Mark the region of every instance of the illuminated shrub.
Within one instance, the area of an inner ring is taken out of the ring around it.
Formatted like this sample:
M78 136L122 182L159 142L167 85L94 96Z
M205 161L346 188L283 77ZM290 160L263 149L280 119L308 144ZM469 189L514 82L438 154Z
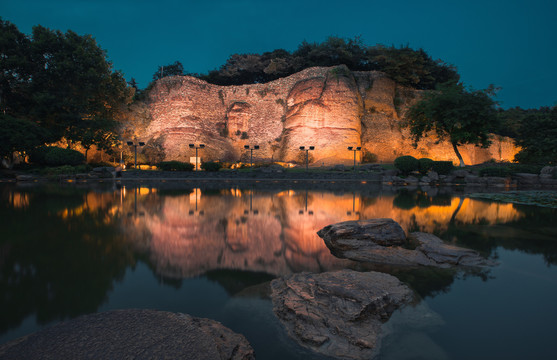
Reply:
M419 171L420 173L425 175L428 171L432 169L434 162L432 159L426 158L422 158L418 160L419 164Z
M210 172L214 172L218 171L222 168L222 164L217 162L213 162L209 161L210 162L205 162L201 164L201 168L206 171Z
M52 166L58 166L69 165L73 166L82 164L85 162L85 158L83 154L75 150L57 147L51 147L43 146L33 150L30 154L30 162L41 165Z
M415 158L412 156L410 156L406 155L408 156L403 156L396 158L393 165L405 175L407 175L412 172L420 170L419 169L419 161Z
M378 157L377 155L366 150L363 151L362 159L362 163L375 163L378 161Z
M452 161L434 161L433 165L431 169L440 175L448 175L454 168Z
M156 165L160 170L167 171L193 171L194 167L194 165L190 163L188 163L177 161L164 161L166 162L161 162Z

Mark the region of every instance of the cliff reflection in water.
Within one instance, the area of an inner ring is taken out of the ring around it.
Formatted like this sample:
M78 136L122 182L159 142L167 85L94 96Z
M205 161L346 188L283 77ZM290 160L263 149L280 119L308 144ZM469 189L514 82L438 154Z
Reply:
M409 231L443 232L454 222L469 224L491 224L512 222L521 218L521 213L511 204L492 203L457 197L431 197L424 193L366 196L355 193L334 194L329 192L287 190L278 192L233 189L214 191L195 189L189 192L169 194L144 188L136 189L122 189L125 200L122 204L131 208L130 191L134 197L133 214L124 221L126 232L137 240L136 246L149 254L151 264L159 275L176 278L197 276L216 269L227 269L263 272L276 276L301 271L329 271L345 267L351 262L333 257L316 232L324 226L340 221L387 217L392 218Z

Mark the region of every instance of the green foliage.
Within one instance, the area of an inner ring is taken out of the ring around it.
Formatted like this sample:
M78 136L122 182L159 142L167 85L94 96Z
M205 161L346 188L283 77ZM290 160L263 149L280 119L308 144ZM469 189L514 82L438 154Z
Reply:
M526 116L521 123L516 140L517 144L523 149L514 158L521 163L548 164L557 164L557 106L551 109L547 108L543 108L539 111Z
M75 150L56 147L50 147L46 153L44 157L45 165L50 166L56 166L69 165L74 166L82 164L85 162L85 158L83 154Z
M541 171L544 166L543 165L531 164L510 164L510 166L509 167L512 173L523 173L540 174Z
M74 166L84 163L85 159L83 154L74 150L57 147L51 147L43 146L37 148L30 152L29 157L30 162L40 165L53 166L69 165Z
M427 174L428 171L431 170L434 164L434 162L432 159L426 158L422 158L418 160L419 164L419 172L422 174Z
M409 86L419 89L434 89L437 84L450 81L456 82L460 79L454 67L439 60L433 60L423 49L415 50L408 47L386 47L382 45L366 46L360 38L346 39L332 36L322 43L314 43L302 42L294 53L279 49L261 54L232 54L221 68L199 77L211 83L221 85L236 85L267 82L293 74L307 68L315 66L334 67L330 72L337 77L349 74L349 71L364 71L375 70L384 72L400 84Z
M0 115L0 158L6 158L11 160L13 153L18 153L30 152L37 146L41 145L45 140L44 131L36 124L27 120L14 118L7 115Z
M29 161L32 163L40 165L45 165L46 163L46 154L50 151L51 147L45 146L41 146L36 148L29 152Z
M207 162L203 162L201 165L201 169L202 169L209 172L214 172L218 171L222 168L222 164L218 162L214 162L211 161Z
M480 177L505 177L510 176L511 173L509 168L500 166L495 166L497 167L487 167L480 169L478 173Z
M44 138L42 142L55 142L64 138L71 144L81 141L87 149L93 143L106 150L111 148L110 141L104 141L115 136L114 127L110 122L120 116L124 106L131 101L134 89L128 86L121 73L112 70L112 65L107 59L105 51L101 49L90 35L79 35L70 30L65 33L40 26L33 27L32 36L25 36L11 23L0 20L0 43L2 48L0 88L2 111L15 118L32 122L40 127Z
M431 169L440 175L448 175L454 168L454 164L450 161L434 161L434 162Z
M91 166L87 164L83 164L75 166L67 165L53 167L49 167L41 169L40 172L43 175L54 175L75 174L86 173L92 170Z
M185 75L183 66L180 61L176 61L173 63L168 65L160 66L158 68L156 72L155 72L153 76L153 80L157 80L170 76L181 76Z
M449 84L444 86L438 91L426 93L423 99L419 101L409 109L405 126L409 127L412 139L415 145L425 136L432 132L436 134L440 140L447 140L451 143L456 154L460 161L460 165L465 166L457 146L468 144L485 147L490 146L490 132L498 128L498 117L496 116L495 103L490 97L493 93L493 88L481 91L467 91L462 84Z
M395 159L394 164L395 167L399 170L405 175L407 175L412 172L420 170L419 169L419 162L416 158L412 156L406 155L407 156L402 156Z
M164 161L166 162L161 162L156 165L160 170L167 171L193 171L194 167L194 165L190 163L188 163L177 161Z
M363 150L362 155L362 163L375 163L378 161L378 157L377 155L366 150Z

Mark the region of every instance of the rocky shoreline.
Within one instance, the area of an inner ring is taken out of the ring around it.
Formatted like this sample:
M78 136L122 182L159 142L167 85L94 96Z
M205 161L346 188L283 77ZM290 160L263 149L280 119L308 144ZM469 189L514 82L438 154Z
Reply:
M545 166L540 174L516 173L506 177L497 177L491 176L481 177L466 169L453 170L449 175L440 175L431 170L427 175L421 176L414 174L402 177L396 169L384 169L380 164L371 164L358 167L355 172L351 167L340 165L328 168L312 168L308 171L299 170L287 170L278 165L258 168L250 171L234 170L225 170L214 172L198 172L135 170L118 172L112 167L98 167L88 173L67 175L45 176L12 173L11 176L0 176L0 180L4 182L91 182L112 180L122 182L145 181L161 182L172 181L204 181L208 182L217 181L258 182L354 182L398 186L434 187L441 186L480 188L518 189L557 189L557 167Z

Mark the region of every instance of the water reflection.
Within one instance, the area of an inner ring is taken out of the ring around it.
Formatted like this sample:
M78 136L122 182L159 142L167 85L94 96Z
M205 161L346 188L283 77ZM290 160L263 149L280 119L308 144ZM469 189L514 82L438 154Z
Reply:
M449 194L437 194L433 191L385 191L365 194L359 191L267 190L231 188L221 189L194 188L177 190L144 186L132 187L126 186L95 189L71 187L19 187L11 185L0 187L0 217L2 221L2 236L0 240L0 307L9 310L0 325L0 333L16 326L29 314L36 313L40 324L98 310L117 281L139 261L146 263L159 278L171 279L178 288L182 279L204 275L226 284L225 288L240 292L242 284L253 285L276 276L303 271L317 272L360 266L352 262L335 258L315 233L324 226L341 221L384 217L393 218L409 231L434 232L445 240L479 250L486 256L495 256L498 246L543 255L548 265L557 265L557 229L554 224L557 210L490 202ZM422 296L431 296L448 288L454 279L454 272L409 271L388 270L414 286Z

